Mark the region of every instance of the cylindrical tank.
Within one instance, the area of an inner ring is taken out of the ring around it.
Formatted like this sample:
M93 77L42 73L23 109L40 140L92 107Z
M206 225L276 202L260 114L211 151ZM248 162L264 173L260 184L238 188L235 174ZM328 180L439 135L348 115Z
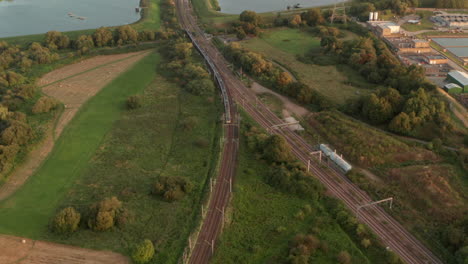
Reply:
M369 21L373 21L374 17L374 13L372 12L370 12L369 15Z
M374 12L373 19L374 17L374 21L378 21L378 12Z

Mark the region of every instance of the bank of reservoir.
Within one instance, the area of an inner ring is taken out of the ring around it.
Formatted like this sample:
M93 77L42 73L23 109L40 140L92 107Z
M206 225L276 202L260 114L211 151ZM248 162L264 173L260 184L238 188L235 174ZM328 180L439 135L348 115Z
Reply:
M337 1L333 0L218 0L219 4L221 8L221 12L231 14L239 14L245 10L250 10L258 12L265 12L286 10L289 5L292 9L295 5L299 4L300 7L311 7L329 5L333 4Z
M140 13L135 12L135 7L139 7L139 0L62 0L58 1L54 0L14 0L10 1L0 1L0 37L5 37L44 33L51 30L68 31L97 28L103 26L113 26L133 23L140 19Z

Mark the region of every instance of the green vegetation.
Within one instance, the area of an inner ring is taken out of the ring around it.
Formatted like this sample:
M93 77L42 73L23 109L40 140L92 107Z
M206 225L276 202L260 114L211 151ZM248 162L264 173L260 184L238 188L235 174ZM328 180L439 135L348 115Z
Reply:
M347 252L350 256L353 263L388 263L382 249L367 231L361 233L362 239L353 232L357 228L353 223L349 234L345 222L353 218L347 214L344 208L335 205L328 207L327 198L310 197L310 190L306 193L294 192L281 183L268 181L275 170L268 165L271 159L270 155L264 156L268 161L261 159L269 150L262 152L261 145L256 144L257 140L273 140L255 128L251 128L244 122L251 123L248 118L244 118L243 134L241 141L239 164L235 181L233 201L227 211L227 221L212 263L336 263L341 252ZM360 242L365 237L374 243L366 249ZM328 208L336 208L336 213L340 212L340 217L335 217L335 211L331 212ZM301 181L293 184L298 188L306 184ZM311 192L320 196L320 191L315 190ZM343 225L337 221L334 219L343 219ZM304 262L293 262L300 259ZM313 183L317 180L309 178ZM279 157L283 160L287 157ZM361 225L360 229L365 230Z
M432 22L431 23L430 18L433 14L432 11L419 11L415 13L421 17L420 24L412 24L406 23L401 26L404 29L411 32L423 30L432 30L434 26Z
M349 98L358 98L360 95L369 93L369 85L363 78L359 76L349 67L345 65L333 66L324 66L312 64L307 64L298 60L297 55L303 55L311 50L319 50L320 41L309 33L298 29L283 29L268 30L259 37L242 42L242 45L250 50L263 54L268 58L286 67L296 78L321 94L335 104L342 105ZM294 44L290 39L298 39L303 40L303 44L299 45ZM349 32L346 37L353 36ZM292 45L298 48L288 48ZM306 43L310 40L310 44ZM298 53L302 50L302 54Z
M134 252L132 255L132 259L137 263L146 263L150 261L153 257L155 252L154 246L151 240L145 239L143 242L136 247Z
M23 187L10 198L0 204L2 215L0 229L1 233L19 234L35 238L39 237L61 199L66 195L66 191L80 175L83 171L90 157L121 112L122 108L121 104L127 96L142 89L153 79L157 56L154 54L145 58L131 69L106 87L86 104L64 132L62 137L58 141L54 150L48 159L35 176L30 179ZM17 219L25 219L19 223Z
M460 153L456 154L442 148L440 139L435 140L424 149L417 142L405 143L376 129L352 119L338 112L320 112L311 116L305 128L314 142L329 143L340 153L357 167L348 175L352 181L356 183L376 199L382 199L386 197L398 197L391 212L395 217L417 236L428 243L433 250L450 263L455 263L452 257L463 244L463 239L459 239L453 232L457 232L462 236L466 237L467 230L462 227L466 221L466 217L462 212L467 210L466 181L466 154Z

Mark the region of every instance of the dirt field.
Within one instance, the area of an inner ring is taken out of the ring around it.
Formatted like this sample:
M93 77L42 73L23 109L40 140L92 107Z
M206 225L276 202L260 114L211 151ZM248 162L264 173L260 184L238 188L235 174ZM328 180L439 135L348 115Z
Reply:
M71 65L66 66L51 72L43 76L37 83L43 87L42 90L45 94L56 98L64 103L65 107L64 111L56 123L55 127L51 126L43 142L30 152L26 161L13 172L9 177L7 182L0 187L0 200L5 199L15 192L42 163L46 158L53 148L55 140L60 135L64 128L72 119L83 104L111 81L149 53L147 50L141 52L94 57Z
M12 236L0 235L0 247L1 251L0 256L0 264L7 264L76 264L126 264L131 262L127 258L119 254L107 251L98 251L51 243L38 241Z

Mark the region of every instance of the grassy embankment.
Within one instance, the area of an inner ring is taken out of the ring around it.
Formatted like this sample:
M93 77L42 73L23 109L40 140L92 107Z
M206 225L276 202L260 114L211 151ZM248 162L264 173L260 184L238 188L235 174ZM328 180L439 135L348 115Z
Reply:
M139 31L146 30L152 30L159 29L161 23L159 13L160 12L159 7L160 0L148 0L148 7L143 9L142 15L141 19L133 24L131 25L134 29ZM0 38L0 41L6 41L11 44L25 46L33 42L42 42L44 39L44 34L36 34L32 35L17 36L13 37ZM66 35L71 39L76 39L82 35L90 35L94 33L95 29L87 29L85 30L78 30L74 31L62 32ZM110 28L116 28L115 26Z
M357 74L349 67L345 65L322 66L310 64L306 64L298 60L296 56L302 56L308 52L319 52L320 44L320 40L310 34L299 29L280 28L269 30L261 34L260 38L255 38L248 40L242 42L242 45L250 50L264 54L268 58L284 66L301 81L318 91L333 102L338 105L344 104L347 99L361 96L370 92L370 84ZM353 34L347 32L345 38L353 38Z
M288 255L290 243L295 235L313 233L323 244L327 244L328 252L318 249L310 259L314 263L337 263L336 257L340 251L348 251L352 256L353 263L375 263L363 253L360 249L329 214L321 202L317 202L278 190L265 182L266 176L269 172L269 166L266 162L258 160L246 144L246 138L242 135L240 152L239 165L234 185L234 196L230 207L227 211L227 221L212 263L284 263ZM298 217L307 205L312 206L312 213L306 213L305 218ZM244 122L254 122L245 117Z
M306 125L309 141L315 143L319 135L318 141L332 144L347 160L352 162L355 167L364 168L368 172L357 169L350 175L351 179L370 194L377 200L389 197L398 197L394 202L394 207L390 212L414 234L419 237L448 262L451 258L451 253L443 248L440 233L446 232L455 222L463 218L463 212L467 210L468 198L466 194L468 190L466 173L456 156L442 149L435 152L422 148L419 144L403 142L366 125L352 120L337 112L323 112L312 115Z
M218 127L219 107L212 103L214 95L208 99L187 94L176 85L169 83L154 70L159 61L159 55L153 54L144 59L103 89L85 105L59 139L53 152L41 169L11 198L0 204L0 232L60 242L85 247L117 251L128 255L130 247L143 238L148 238L156 242L158 253L154 263L175 263L180 255L189 233L195 224L196 212L191 208L197 208L207 176L211 173L216 160ZM47 225L56 210L71 205L83 212L92 204L110 196L118 196L131 216L125 227L101 233L97 233L85 228L85 222L74 235L62 237L48 232ZM178 202L169 203L150 195L151 186L158 176L180 176L188 178L196 186L189 196ZM124 111L124 102L127 96L144 91L144 107L131 111ZM183 130L180 124L190 117L197 119L195 127L190 131Z

